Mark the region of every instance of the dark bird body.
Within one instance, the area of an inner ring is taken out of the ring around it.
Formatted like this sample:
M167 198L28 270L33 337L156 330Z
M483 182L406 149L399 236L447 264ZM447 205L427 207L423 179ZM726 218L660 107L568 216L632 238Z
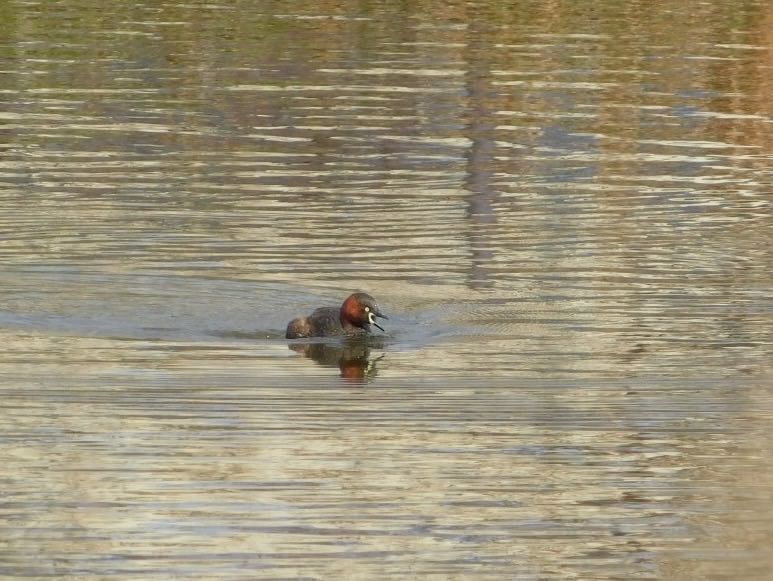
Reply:
M384 330L376 321L376 317L387 319L380 311L373 297L365 293L354 293L347 298L340 308L332 307L322 307L315 310L308 316L295 318L287 325L286 336L289 339L315 337L355 336L369 334L371 324L382 330Z

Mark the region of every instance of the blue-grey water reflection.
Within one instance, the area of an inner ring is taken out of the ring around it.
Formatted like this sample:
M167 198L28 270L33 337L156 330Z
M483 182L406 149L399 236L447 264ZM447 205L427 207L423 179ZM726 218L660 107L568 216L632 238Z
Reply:
M0 304L3 490L0 574L8 576L195 578L767 579L773 563L773 405L772 192L773 130L773 8L760 0L669 3L571 2L360 3L102 2L32 0L0 4ZM336 305L354 289L370 292L390 315L386 330L365 341L286 341L285 324L317 306Z

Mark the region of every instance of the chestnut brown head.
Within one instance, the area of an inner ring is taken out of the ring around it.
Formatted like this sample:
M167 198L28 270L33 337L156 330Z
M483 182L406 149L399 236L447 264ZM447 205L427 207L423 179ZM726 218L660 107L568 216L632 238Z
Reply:
M382 331L385 330L376 322L376 318L389 319L385 315L381 313L374 299L366 293L359 292L351 295L345 300L341 307L340 317L342 325L346 326L349 325L368 330L371 324L375 326Z

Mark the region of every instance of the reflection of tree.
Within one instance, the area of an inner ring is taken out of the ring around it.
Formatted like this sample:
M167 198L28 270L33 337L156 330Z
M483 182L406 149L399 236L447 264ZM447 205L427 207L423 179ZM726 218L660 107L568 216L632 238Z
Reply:
M496 221L493 204L497 196L491 185L492 161L496 147L494 135L495 123L488 102L491 91L490 83L491 75L489 57L492 53L491 38L487 31L488 26L474 17L468 26L468 34L464 52L465 80L467 101L466 108L466 136L471 143L467 151L465 187L468 193L467 216L469 223L470 266L467 284L474 289L492 286L486 270L493 256L492 244L488 240L492 226Z

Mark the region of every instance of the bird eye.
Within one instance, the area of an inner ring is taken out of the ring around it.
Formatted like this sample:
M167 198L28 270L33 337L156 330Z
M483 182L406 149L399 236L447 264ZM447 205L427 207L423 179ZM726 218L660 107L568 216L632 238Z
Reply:
M364 308L365 312L370 312L370 308L367 306Z

